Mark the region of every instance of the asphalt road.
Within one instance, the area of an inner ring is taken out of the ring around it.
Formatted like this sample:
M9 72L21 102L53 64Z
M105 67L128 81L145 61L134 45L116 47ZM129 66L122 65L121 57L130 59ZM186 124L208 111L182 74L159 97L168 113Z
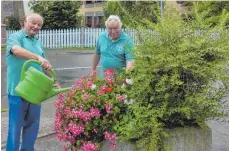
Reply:
M71 87L77 79L78 79L83 76L89 75L91 66L92 64L92 59L93 51L84 51L84 53L77 51L65 52L67 51L55 51L51 50L47 52L47 56L54 69L62 87ZM7 97L6 92L6 68L5 53L1 53L1 109L7 109L8 107Z

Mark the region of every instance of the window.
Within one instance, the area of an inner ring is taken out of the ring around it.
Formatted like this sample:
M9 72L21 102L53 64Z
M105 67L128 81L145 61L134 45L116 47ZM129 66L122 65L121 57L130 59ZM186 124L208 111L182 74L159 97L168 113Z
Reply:
M86 4L92 4L94 2L91 0L86 0Z
M88 27L92 27L92 16L87 16L86 21L86 26Z
M95 0L95 3L99 3L104 1L103 0Z

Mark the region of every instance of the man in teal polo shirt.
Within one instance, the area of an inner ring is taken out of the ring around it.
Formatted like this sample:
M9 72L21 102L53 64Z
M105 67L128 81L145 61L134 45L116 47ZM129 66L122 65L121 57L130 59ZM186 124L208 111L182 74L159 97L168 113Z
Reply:
M22 142L20 150L23 151L33 151L36 138L38 134L40 117L40 112L41 106L31 104L24 100L19 96L15 92L15 88L20 81L21 73L22 66L26 60L31 59L37 60L41 62L41 66L36 64L32 64L30 65L41 71L45 70L47 72L50 70L51 66L45 55L44 48L37 36L37 35L41 28L43 23L43 18L38 14L33 13L27 16L24 22L24 28L10 36L7 41L6 59L7 63L7 90L9 105L9 115L8 136L7 140L6 151L18 151L20 145L21 127L22 129Z
M103 71L107 69L113 68L119 71L119 69L123 68L124 66L126 69L126 71L128 71L132 68L134 63L133 52L134 44L132 40L130 39L128 35L121 30L122 26L122 23L117 15L111 15L107 20L105 23L107 30L100 35L97 41L96 50L93 57L92 71L90 72L94 73L99 62L101 59L101 64L102 68L101 69L100 76L103 77Z

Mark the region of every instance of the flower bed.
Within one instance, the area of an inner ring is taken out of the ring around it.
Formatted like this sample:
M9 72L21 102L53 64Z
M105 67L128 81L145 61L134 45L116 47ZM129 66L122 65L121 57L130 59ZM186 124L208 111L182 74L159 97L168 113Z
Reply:
M124 85L123 80L121 76L115 76L115 73L113 69L111 69L104 71L105 78L103 79L99 78L95 75L90 77L83 77L77 81L72 87L72 90L68 92L65 97L62 93L58 97L58 101L56 104L57 111L56 114L55 126L54 128L58 135L58 139L62 141L66 142L65 150L66 149L76 150L81 149L85 151L92 151L99 150L100 144L104 139L110 142L110 148L115 150L116 146L116 136L115 129L117 124L121 119L123 113L124 115L128 104L131 103L125 95L126 88L128 87L128 83L131 84L131 81L127 79Z

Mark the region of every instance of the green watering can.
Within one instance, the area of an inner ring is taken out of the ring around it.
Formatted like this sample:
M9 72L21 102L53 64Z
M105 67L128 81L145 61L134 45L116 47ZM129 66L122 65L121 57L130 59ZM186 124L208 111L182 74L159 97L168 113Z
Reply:
M50 70L52 74L52 78L49 77L43 73L39 71L33 67L29 67L29 68L26 73L25 71L28 64L34 62L32 63L42 64L38 61L34 60L29 60L25 62L22 68L21 74L21 78L19 83L16 87L15 89L16 93L24 99L31 103L36 105L40 105L40 103L53 96L58 94L59 93L68 91L72 88L71 87L59 89L54 89L54 80L56 79L56 75L52 68L51 70Z

